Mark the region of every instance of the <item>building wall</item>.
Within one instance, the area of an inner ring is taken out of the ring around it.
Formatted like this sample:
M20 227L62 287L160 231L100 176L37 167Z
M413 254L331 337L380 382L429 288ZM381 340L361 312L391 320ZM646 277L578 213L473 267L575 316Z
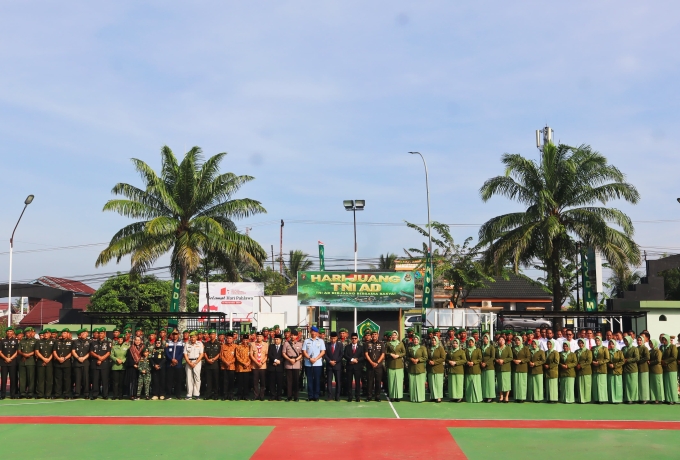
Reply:
M649 331L652 338L658 339L659 335L665 333L676 337L680 332L680 310L660 309L650 309L647 315L647 328ZM660 318L663 314L666 318L666 321L661 321Z

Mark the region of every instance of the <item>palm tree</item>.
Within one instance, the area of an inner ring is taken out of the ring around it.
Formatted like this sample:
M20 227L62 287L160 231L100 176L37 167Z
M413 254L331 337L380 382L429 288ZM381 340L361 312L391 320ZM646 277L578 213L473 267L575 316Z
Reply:
M379 256L378 269L386 271L391 271L395 270L397 255L392 253L388 253L384 255L382 254Z
M486 181L480 190L482 200L486 202L495 195L502 195L517 201L526 207L525 211L506 214L489 219L479 230L479 241L486 246L485 261L497 268L511 262L516 272L519 266L530 266L535 258L541 260L546 267L551 285L554 308L560 308L563 296L560 272L560 261L568 250L573 239L580 239L584 246L600 250L612 265L638 264L640 259L639 247L632 239L634 229L630 218L618 209L593 206L598 202L604 205L612 199L623 199L631 203L638 203L639 193L631 184L624 182L625 176L602 155L585 145L575 148L561 144L557 146L551 143L544 146L539 163L516 154L506 154L501 157L507 173ZM608 223L616 224L621 230L610 227Z
M297 282L297 275L299 271L307 271L314 263L309 259L307 254L300 250L290 250L288 264L284 266L284 274L289 281L290 286L295 286Z
M207 253L216 254L237 260L246 259L259 266L266 257L266 252L252 238L237 232L233 219L267 212L258 201L246 198L236 199L232 198L242 185L254 179L250 176L238 176L232 173L219 174L219 164L227 153L220 153L204 161L200 147L193 147L179 164L170 147L164 146L161 150L162 165L160 175L144 162L137 159L131 159L145 184L143 189L124 183L117 183L111 191L116 195L122 195L125 199L108 200L103 211L114 211L126 217L139 220L124 227L113 236L107 248L102 251L96 261L97 268L116 258L117 264L124 256L131 255L131 273L142 273L165 254L171 252L170 268L174 277L180 279L180 312L186 312L187 277L199 268L201 257Z
M615 298L619 297L622 298L624 292L629 290L630 286L640 283L642 276L640 272L632 270L630 266L624 265L626 266L617 266L605 267L607 268L611 268L612 272L611 276L607 279L607 284L610 289L610 297Z

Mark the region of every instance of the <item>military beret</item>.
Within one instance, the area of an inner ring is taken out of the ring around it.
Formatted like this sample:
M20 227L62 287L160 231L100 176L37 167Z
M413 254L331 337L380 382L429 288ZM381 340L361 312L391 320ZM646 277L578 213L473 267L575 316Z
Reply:
M139 326L134 330L137 331L143 331L143 328L140 326Z
M18 327L15 331L16 334L20 334L23 333L23 330L19 328Z
M132 329L130 328L125 328L124 333L131 333L132 331Z
M67 332L69 333L71 332L69 328L64 328L60 331L63 333L63 332Z
M34 328L33 328L29 326L30 327L26 327L24 330L24 332L34 331Z
M117 327L113 329L113 332L119 332L119 333L121 332L119 328L118 329Z
M187 330L183 330L183 333L188 333L191 331Z
M415 329L411 327L410 326L407 330L408 333L416 331L415 330Z
M225 335L226 333L226 331L220 331L218 335Z
M435 329L433 327L429 327L427 330L428 333L434 333Z
M264 327L263 329L262 327L262 332L266 332L264 331L268 332L269 330L269 328L268 327Z
M273 329L280 329L280 326L277 324L273 326Z
M195 331L191 331L189 335L192 336L196 336L197 334L197 332Z
M321 334L325 334L325 332L326 332L324 328L319 328L319 333Z
M286 328L285 327L284 332L291 332L290 328Z
M347 332L349 331L345 328L340 328L339 332L341 333L343 332Z
M215 329L211 329L207 332L211 333L209 334L216 333L216 330Z
M448 327L447 331L455 331L455 329L452 325L451 327Z
M368 334L372 333L372 331L370 327L369 327L365 329L365 333L370 333Z
M14 328L10 326L11 327L7 327L6 330L7 331L14 331Z

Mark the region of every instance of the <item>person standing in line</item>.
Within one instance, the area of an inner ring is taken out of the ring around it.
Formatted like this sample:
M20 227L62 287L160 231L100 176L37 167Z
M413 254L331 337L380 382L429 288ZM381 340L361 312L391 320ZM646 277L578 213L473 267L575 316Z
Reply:
M244 334L239 345L235 351L235 371L237 382L237 395L236 400L249 400L251 365L250 355L249 336Z
M430 344L427 348L428 355L427 368L428 384L430 392L430 400L436 400L437 403L440 403L443 396L444 372L444 363L446 359L446 353L443 347L441 346L439 337L437 335L433 335L430 340Z
M386 345L386 359L388 390L388 395L391 400L398 403L403 398L404 376L404 358L406 354L406 350L403 343L399 341L399 336L397 330L391 332L390 340Z
M216 329L209 329L209 340L203 344L204 348L203 362L204 362L202 370L206 379L206 391L204 395L204 399L209 399L218 400L219 394L219 377L220 365L219 361L221 348L222 344L217 339Z
M76 399L82 397L88 400L90 391L89 372L89 358L91 343L88 337L88 331L83 328L78 331L79 337L73 343L72 357L74 358L73 365L75 376L75 387L74 396Z
M577 363L577 359L574 353L571 352L571 343L568 341L564 341L562 352L560 352L559 381L559 399L561 403L570 404L575 401L574 390L574 386L576 374L575 369Z
M92 342L90 350L90 354L91 360L90 365L93 369L92 391L89 399L94 400L98 398L100 390L100 384L103 399L108 399L109 393L109 378L111 366L111 360L109 359L111 354L111 345L107 339L104 327L98 329L99 335L98 340Z
M283 388L283 376L284 364L282 338L281 333L275 333L273 336L273 342L269 347L267 354L268 360L267 365L267 369L269 385L270 400L280 401Z
M544 378L543 367L546 361L546 356L544 351L540 349L540 343L538 340L534 339L531 344L530 353L531 351L531 359L528 364L529 368L528 377L528 390L527 392L528 400L535 402L542 402L544 399Z
M676 345L673 344L669 335L663 334L661 339L662 347L662 360L664 392L666 403L674 406L678 401L678 383L677 378L678 362L678 351Z
M447 361L449 373L448 376L448 391L450 399L450 402L461 402L464 396L464 377L466 361L465 352L460 346L460 340L454 337L454 338L450 340L450 347L447 353Z
M516 336L512 339L514 340L514 346L512 347L513 355L512 368L513 382L513 393L515 402L522 403L526 400L527 394L527 384L528 364L531 359L531 353L529 349L523 345L521 336Z
M151 363L149 357L149 347L145 345L142 351L142 355L136 365L138 373L138 380L137 395L135 400L139 400L144 392L146 401L150 399L151 371Z
M151 367L151 372L152 400L165 400L166 382L166 364L165 351L162 340L159 336L155 341L154 347L150 355Z
M16 396L17 365L18 357L19 341L15 336L15 330L11 327L6 328L6 337L0 340L0 400L6 398L6 390L8 383L10 388L10 398L15 400Z
M384 368L385 348L383 342L379 341L379 335L378 331L372 331L371 336L371 340L366 346L365 351L365 355L368 371L368 401L374 399L376 402L380 402L381 390L381 385Z
M662 358L662 351L660 350L659 341L655 339L649 339L650 348L649 375L650 400L655 402L653 404L658 404L664 401L664 390Z
M601 336L597 335L595 337L595 347L591 350L593 355L592 368L593 373L592 382L592 401L602 405L609 400L607 386L607 370L610 359L610 355L608 349L603 346Z
M54 379L53 370L53 353L56 342L51 336L51 329L46 327L44 337L36 343L35 351L36 361L36 391L37 399L51 399Z
M624 338L625 347L624 345L622 352L624 356L623 377L623 391L624 389L623 399L626 404L632 404L639 401L638 386L638 362L640 359L640 352L637 346L633 346L634 344L633 338L627 334Z
M294 330L291 334L291 340L286 341L283 345L283 357L285 361L284 366L286 374L286 380L287 402L292 400L297 402L299 399L299 387L300 371L302 366L301 362L303 358L302 351L302 344L299 340L299 330Z
M467 342L466 354L465 377L465 401L469 403L477 403L483 401L483 396L481 384L481 363L483 359L482 351L476 347L476 340L472 337L470 337Z
M482 336L482 344L481 348L482 352L482 361L480 365L482 372L481 380L482 382L482 395L485 402L490 403L496 399L496 380L494 363L496 353L495 348L491 342L491 338L488 332Z
M19 343L18 353L19 357L19 370L20 398L33 399L35 395L35 349L37 341L35 338L35 331L31 326L24 329L24 338Z
M348 376L347 379L347 390L348 402L352 402L352 384L354 381L354 397L356 402L360 402L361 392L362 371L365 358L365 353L362 344L359 343L359 337L357 333L351 333L351 343L344 350L344 356Z
M184 343L179 337L179 331L173 330L170 335L170 339L165 350L165 354L167 367L166 372L166 395L167 399L172 399L173 395L177 399L181 398L182 391L185 379L185 370L182 363L184 352Z
M622 378L624 359L623 353L617 348L618 344L616 340L609 340L608 347L610 358L608 365L608 371L607 378L609 397L609 402L613 404L620 404L623 400L623 385Z
M263 334L260 330L256 335L256 339L255 343L250 344L250 358L253 378L254 398L256 400L264 401L266 385L266 378L267 360L268 344L265 343Z
M426 363L428 359L428 353L424 346L420 346L420 337L416 334L413 338L413 345L408 348L406 357L408 362L409 384L409 396L411 402L423 402L426 398L425 388L426 378Z
M326 400L329 401L332 399L332 389L333 379L335 379L336 388L335 393L335 400L339 401L342 388L342 368L343 346L338 340L337 332L333 331L330 334L330 342L326 344L326 352L324 355L324 360L326 361L327 377L327 387Z
M122 399L125 373L125 365L129 348L129 344L124 342L124 336L119 336L111 349L111 356L112 364L111 371L113 383L113 400Z
M230 331L226 334L225 343L221 345L220 356L220 367L222 375L222 400L232 400L234 390L236 350L237 346L234 342L233 332Z
M512 386L512 362L513 356L511 346L506 346L506 340L501 336L498 341L498 346L496 350L495 368L497 377L498 386L498 390L500 397L499 402L508 403L509 401L509 397Z
M142 356L142 352L145 347L141 336L138 335L131 339L131 342L126 356L125 369L125 378L124 378L126 397L132 400L135 398L138 386L138 376L137 365Z
M320 394L320 383L323 361L323 357L325 354L325 342L319 338L319 329L315 326L313 326L310 333L311 337L306 339L303 344L302 351L307 381L308 397L308 401L318 401Z
M192 398L198 400L200 397L202 360L204 353L204 348L203 343L197 341L197 333L193 330L190 334L190 342L186 346L184 352L187 391L186 400L191 400Z
M580 349L576 353L577 360L576 371L578 387L578 402L582 404L591 402L592 396L592 353L586 346L587 339L580 338L577 342Z
M556 349L557 347L557 342L554 338L547 342L548 350L546 353L546 361L544 365L544 379L547 381L545 398L550 403L557 403L559 399L559 388L558 384L559 370L559 354Z
M71 364L73 343L71 332L67 327L61 330L61 337L57 342L53 354L55 361L54 365L55 383L55 396L67 399L71 399L71 372L72 368Z
M645 343L645 339L643 335L639 335L636 339L638 345L637 348L639 354L638 369L638 401L642 404L646 404L650 400L649 373L649 368L650 352Z

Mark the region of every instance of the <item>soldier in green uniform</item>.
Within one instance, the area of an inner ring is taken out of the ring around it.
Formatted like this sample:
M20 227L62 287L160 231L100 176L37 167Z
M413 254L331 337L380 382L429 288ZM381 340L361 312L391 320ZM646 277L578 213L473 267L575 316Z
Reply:
M633 346L633 339L629 336L625 336L624 339L625 345L622 351L624 356L623 377L624 394L623 399L626 404L633 404L639 400L638 389L638 362L640 359L640 353L637 347Z
M205 369L206 387L206 391L203 399L207 400L211 399L218 400L219 396L219 388L218 381L219 377L221 345L217 339L216 333L216 329L210 329L209 334L209 341L204 344L204 356L202 370Z
M582 404L591 402L592 396L592 362L593 358L592 353L585 345L587 339L579 338L577 342L579 348L576 353L577 361L576 370L578 389L578 401Z
M61 330L61 337L57 342L53 351L54 363L54 373L55 381L54 394L56 398L70 399L71 395L71 363L73 343L71 333L67 327Z
M9 378L10 396L11 399L16 399L16 393L17 368L19 341L15 336L15 331L11 326L6 329L6 337L0 340L0 399L5 399L6 395L6 389Z
M502 334L498 341L498 345L496 348L496 358L494 362L500 396L499 401L505 403L509 403L509 396L512 386L512 362L513 356L511 346L506 344L505 339Z
M485 402L490 403L494 401L496 397L496 386L495 365L494 367L496 351L491 341L490 333L485 332L482 337L482 343L481 348L483 357L480 365L482 372L481 380L482 382L482 394Z
M406 329L406 336L402 340L405 350L408 350L409 347L413 346L413 341L415 329L411 327ZM409 386L408 369L408 361L404 359L404 392L408 393Z
M571 352L570 343L566 340L563 344L563 349L560 353L559 376L559 400L561 403L570 404L575 401L574 392L574 386L576 374L575 369L577 362L577 358L575 354Z
M137 396L133 399L138 400L142 397L142 388L144 391L145 399L150 400L151 369L151 362L149 356L150 352L147 346L142 349L142 355L135 366L137 369L138 373Z
M527 384L528 364L531 359L531 353L528 347L525 347L520 336L514 336L514 346L512 347L513 355L512 377L513 394L516 402L522 403L526 400L527 392Z
M650 345L649 374L650 400L657 404L664 401L663 371L662 362L663 362L662 355L659 345L659 341L655 339L649 341Z
M36 395L37 399L48 399L52 397L52 392L54 379L53 372L53 352L57 341L52 339L51 334L52 331L49 327L44 330L44 337L36 343L35 349L36 365Z
M608 401L607 380L607 365L610 360L610 355L608 350L602 344L601 336L595 336L595 345L592 349L593 360L591 365L592 369L592 400L600 404L603 404Z
M428 384L430 392L430 400L436 400L437 403L440 403L443 396L444 374L444 363L446 359L446 353L443 347L441 346L440 341L437 335L434 335L430 340L430 344L427 348L428 356L427 366Z
M411 402L421 402L425 401L426 366L427 358L427 351L424 347L420 345L420 338L414 335L412 345L408 347L406 356L408 364L409 384L409 394Z
M532 340L530 347L531 358L528 364L529 367L527 383L527 399L534 402L542 402L544 399L544 377L543 366L546 360L546 356L543 350L540 349L540 345L538 340Z
M662 359L664 392L666 403L672 405L676 404L678 402L677 379L677 373L678 367L677 363L678 357L678 352L677 347L673 344L669 335L665 334L661 336L662 348Z
M37 341L35 338L35 332L32 327L28 327L24 330L25 336L19 343L19 372L20 394L20 398L34 398L35 394L35 349Z
M481 350L477 348L475 339L471 337L468 341L467 347L465 351L466 355L465 376L465 400L469 403L476 403L481 402L483 397L481 383L481 369L480 365L483 360L483 355Z
M129 343L124 342L124 336L119 336L116 342L112 345L111 352L112 366L111 371L113 382L113 399L122 399L123 391L123 384L125 372L125 364L129 347Z
M458 338L455 338L450 342L451 346L447 351L448 377L448 391L451 402L461 402L464 395L464 371L466 362L465 352L460 346Z
M403 359L406 353L404 345L398 339L398 332L393 330L390 339L386 344L386 351L385 358L387 370L387 377L389 396L392 401L399 402L403 397L403 385L404 375L403 371L404 367Z
M88 331L83 328L78 331L79 337L73 343L72 355L74 359L73 364L75 381L74 398L82 397L88 399L90 391L89 384L89 362L91 343L88 337Z
M650 353L648 349L645 345L644 339L642 335L641 335L636 338L638 346L639 360L637 364L638 366L638 401L642 404L646 404L650 400L649 381L649 366L648 362L650 359Z
M92 358L90 365L93 367L92 391L90 395L91 400L97 399L99 395L99 388L101 383L101 390L103 399L108 399L109 381L111 362L110 358L112 347L106 337L104 328L99 328L99 340L92 342L90 354Z

